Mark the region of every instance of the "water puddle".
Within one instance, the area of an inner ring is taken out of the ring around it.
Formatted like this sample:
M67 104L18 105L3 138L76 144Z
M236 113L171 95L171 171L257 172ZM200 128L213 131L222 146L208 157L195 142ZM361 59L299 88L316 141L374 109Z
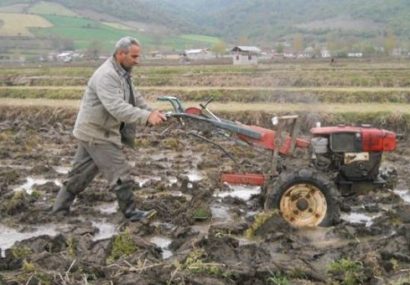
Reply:
M187 194L183 193L180 191L171 191L169 192L163 192L165 195L165 193L169 193L171 196L176 197L185 197L187 201L191 201L192 199L192 195Z
M341 219L353 224L362 224L364 223L366 227L370 227L373 223L374 219L381 216L383 214L379 213L365 213L355 212L352 212L348 213L342 213L341 215Z
M229 209L227 206L215 203L211 205L210 208L212 215L212 219L215 221L219 221L227 223L228 223L234 220L233 219L231 215L229 213Z
M190 182L196 182L202 180L204 178L202 174L197 170L193 170L189 171L186 175L188 178Z
M150 224L154 226L160 230L167 231L167 232L171 231L177 227L173 224L164 222L154 221Z
M1 257L5 258L5 250L11 248L16 242L28 239L39 236L45 235L52 236L56 236L58 233L56 225L44 225L37 228L33 231L29 232L19 232L18 230L8 227L4 225L0 224L0 245Z
M68 174L71 169L71 167L61 166L57 166L53 167L56 172L60 174Z
M96 241L110 238L116 234L118 233L118 231L115 225L107 222L105 221L92 221L92 225L97 228L98 228L99 231L97 232L93 238L93 241Z
M169 246L172 242L172 240L168 238L161 236L155 236L148 240L152 243L153 243L162 249L162 258L165 259L166 259L172 256L173 254L171 250L169 250Z
M24 191L28 194L31 195L33 191L33 189L32 189L34 185L43 185L49 182L52 182L61 188L62 184L58 179L52 180L45 179L43 178L27 177L26 179L26 183L14 189L14 191Z
M178 181L177 177L168 177L169 185L170 186L171 186L177 183Z
M111 203L105 203L101 204L95 208L101 212L101 213L106 214L112 214L117 212L118 206L118 202L113 202Z
M193 232L197 232L201 234L207 235L209 231L211 225L207 223L208 224L198 224L191 226L191 228Z
M394 193L398 195L402 198L404 202L409 203L410 203L410 191L406 189L397 189L393 190Z
M161 181L161 177L155 176L151 176L153 177L135 177L135 181L139 184L139 187L143 187L147 185L152 182L156 182Z
M237 185L231 185L227 184L230 190L228 191L224 191L218 192L214 195L221 198L228 197L238 198L246 201L250 200L253 195L258 195L262 192L260 186Z

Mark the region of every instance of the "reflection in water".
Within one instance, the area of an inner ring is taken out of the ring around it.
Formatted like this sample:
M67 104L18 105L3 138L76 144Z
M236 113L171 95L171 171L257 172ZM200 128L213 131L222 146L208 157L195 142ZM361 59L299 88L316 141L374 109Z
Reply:
M118 206L118 202L113 202L111 203L105 203L98 206L97 207L97 208L101 213L106 214L112 214L117 212Z
M1 256L5 258L5 250L12 247L15 242L24 240L39 236L46 235L51 236L55 236L58 234L56 225L44 225L37 228L31 232L20 232L15 229L8 227L4 225L0 224L0 242Z
M401 197L404 201L404 202L409 203L410 203L410 191L406 189L406 190L397 189L393 191L393 192Z
M155 236L148 240L152 243L153 243L162 249L162 258L165 259L166 259L172 256L173 255L172 251L168 249L170 244L172 243L172 240L168 238L161 236Z
M54 180L50 180L42 178L27 177L26 180L28 181L22 185L14 189L14 191L25 191L26 193L31 195L33 191L33 189L32 189L34 185L43 185L47 183L48 182L52 182L58 186L61 187L62 185L60 181L56 179Z
M229 209L227 206L215 203L213 203L210 207L211 212L213 221L218 221L229 222L233 221L233 219L231 215L229 213Z
M190 182L195 182L199 181L203 179L203 175L197 170L195 169L190 171L186 174Z
M139 184L139 187L143 187L150 183L150 182L154 182L161 181L161 177L157 176L153 176L151 177L143 177L145 178L139 177L135 177L135 182Z
M220 198L229 197L238 198L246 201L250 200L253 195L258 195L262 192L260 186L237 185L231 185L227 184L230 190L231 191L222 191L215 194L216 197L222 197Z
M111 237L118 233L118 231L115 225L104 221L92 221L92 225L95 227L97 227L99 231L98 232L94 237L93 240L96 241L104 239L112 238Z
M68 174L68 172L69 172L71 168L70 167L62 166L57 166L53 167L56 172L60 174Z
M341 215L341 219L353 224L364 223L366 227L368 227L372 225L374 219L381 216L383 214L379 213L363 213L355 212L351 212L349 213L342 213Z

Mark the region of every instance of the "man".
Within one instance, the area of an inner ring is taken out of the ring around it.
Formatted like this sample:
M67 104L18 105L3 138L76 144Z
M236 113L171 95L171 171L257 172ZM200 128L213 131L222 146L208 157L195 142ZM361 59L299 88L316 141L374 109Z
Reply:
M136 124L146 124L155 126L166 120L165 116L158 111L149 108L142 96L135 90L131 80L131 73L133 66L137 65L140 57L141 47L137 39L126 37L119 40L116 44L113 56L108 59L94 72L87 85L76 121L73 133L78 140L78 148L74 160L73 167L58 194L53 209L54 213L60 212L68 213L76 195L83 191L100 171L103 176L110 184L110 189L115 192L120 209L126 218L135 221L150 217L155 211L142 211L135 208L132 189L135 184L130 175L130 167L121 149L123 142L130 144L134 141Z

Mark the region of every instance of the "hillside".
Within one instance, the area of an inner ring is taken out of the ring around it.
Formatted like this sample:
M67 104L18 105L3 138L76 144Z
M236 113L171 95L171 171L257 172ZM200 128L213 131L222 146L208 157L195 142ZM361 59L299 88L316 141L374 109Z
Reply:
M407 40L410 36L410 6L408 1L404 0L313 0L250 0L238 1L216 0L200 0L196 1L182 0L177 1L167 0L161 0L169 4L173 3L184 7L188 7L194 11L202 11L194 16L195 26L206 27L211 34L233 40L238 40L242 37L246 37L252 40L267 42L275 41L281 38L291 37L294 33L302 33L307 40L311 39L323 41L330 36L336 38L352 38L358 40L377 40L384 32L391 31L401 40Z
M306 38L313 37L324 40L329 35L339 37L351 37L365 39L374 39L386 31L393 31L397 37L404 40L410 37L410 7L407 0L294 0L243 0L239 1L223 0L158 0L154 1L144 0L126 0L118 2L91 0L86 2L78 0L55 0L58 2L74 9L89 9L103 13L111 12L108 14L127 20L163 25L175 31L186 33L204 33L223 38L230 41L237 41L242 37L246 37L252 40L267 42L288 36L294 33L303 33Z
M85 49L93 40L101 41L105 51L118 37L129 34L140 38L148 49L176 50L206 46L211 48L220 38L229 44L252 44L264 47L272 47L278 42L294 43L295 38L300 38L304 46L322 44L341 49L346 48L362 49L373 46L383 46L388 36L393 45L407 48L410 47L410 7L407 0L297 0L194 0L124 0L120 1L96 0L55 0L46 2L33 0L0 0L0 37L11 37L32 36L34 41L41 40L46 46L56 42L70 42L73 47ZM17 26L7 19L10 13L21 22ZM4 40L0 47L0 52L6 49ZM15 30L11 31L6 28L12 26ZM198 35L205 35L211 37L203 37Z

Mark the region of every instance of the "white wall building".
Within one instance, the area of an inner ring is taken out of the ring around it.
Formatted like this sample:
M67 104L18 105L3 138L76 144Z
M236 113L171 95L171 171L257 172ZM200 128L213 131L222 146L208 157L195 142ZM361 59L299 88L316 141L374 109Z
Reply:
M250 46L236 46L231 50L233 57L233 64L236 65L254 65L258 64L258 57L261 53L261 51L258 47Z
M215 57L213 53L208 51L207 49L189 49L184 51L183 56L186 60L203 60L210 59Z
M330 58L331 56L331 54L329 50L327 49L322 49L321 52L321 57L324 58Z
M346 55L351 58L356 57L354 58L359 58L363 57L363 53L361 52L350 52Z

